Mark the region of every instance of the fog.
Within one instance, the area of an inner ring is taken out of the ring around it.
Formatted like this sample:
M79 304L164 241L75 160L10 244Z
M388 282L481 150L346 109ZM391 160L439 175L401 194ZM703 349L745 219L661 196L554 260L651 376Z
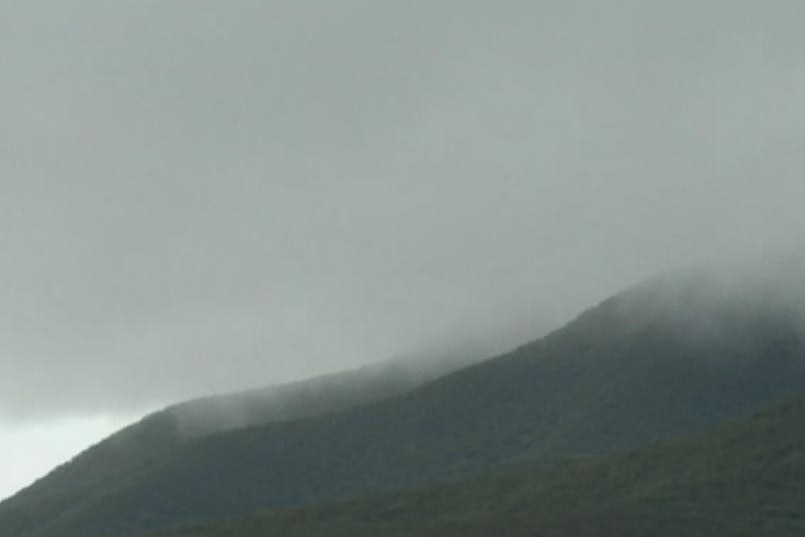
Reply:
M660 333L677 343L684 343L698 349L717 348L729 344L734 352L715 351L695 353L703 366L723 365L725 375L741 365L741 353L764 344L768 348L763 356L770 361L805 341L805 247L794 245L784 249L777 248L752 255L733 256L664 272L637 284L583 313L581 319L605 320L612 324L606 333L613 335L625 332L638 339L649 333Z
M802 239L805 56L804 3L792 1L570 2L245 2L123 0L70 2L0 2L0 420L7 423L81 415L129 414L188 397L287 381L407 354L461 347L498 352L532 339L627 285L671 268L786 246Z

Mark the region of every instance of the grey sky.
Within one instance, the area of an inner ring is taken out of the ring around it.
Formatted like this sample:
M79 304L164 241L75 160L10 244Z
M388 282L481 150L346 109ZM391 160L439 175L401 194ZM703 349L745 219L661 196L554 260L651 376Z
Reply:
M128 412L188 396L286 380L465 339L498 348L520 343L613 291L660 270L728 253L800 240L804 228L805 6L801 1L424 2L356 1L0 1L0 421L83 413Z

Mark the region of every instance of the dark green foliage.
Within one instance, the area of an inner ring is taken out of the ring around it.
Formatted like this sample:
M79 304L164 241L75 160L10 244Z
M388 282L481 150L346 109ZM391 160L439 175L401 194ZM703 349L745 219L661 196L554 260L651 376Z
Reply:
M448 375L404 395L322 416L231 431L180 443L153 457L135 471L113 467L91 488L77 489L67 479L54 487L61 494L54 499L48 481L29 493L0 506L0 537L96 537L248 514L258 510L303 505L392 490L437 480L454 479L538 455L605 453L639 447L659 439L706 430L723 419L747 415L758 408L805 389L805 350L799 317L785 298L753 287L724 287L707 274L693 272L646 283L603 303L559 331L501 357Z
M226 523L162 533L150 537L349 537L363 535L378 537L468 537L488 535L566 537L704 537L720 536L785 537L805 534L805 397L801 397L741 422L698 437L658 445L623 455L537 462L499 470L493 474L464 481L335 504L277 512Z

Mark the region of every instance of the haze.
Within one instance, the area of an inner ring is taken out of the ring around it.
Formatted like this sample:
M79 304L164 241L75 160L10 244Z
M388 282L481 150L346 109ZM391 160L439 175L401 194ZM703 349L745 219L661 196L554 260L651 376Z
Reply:
M631 2L397 2L83 1L0 2L0 249L0 429L133 414L190 396L274 383L456 343L502 350L532 338L619 289L667 268L799 240L805 225L803 167L804 4L794 1Z

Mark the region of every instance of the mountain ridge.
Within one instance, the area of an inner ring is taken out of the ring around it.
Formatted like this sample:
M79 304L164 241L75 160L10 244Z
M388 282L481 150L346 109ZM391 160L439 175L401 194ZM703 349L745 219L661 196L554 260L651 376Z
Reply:
M473 475L503 464L538 456L598 454L637 448L661 439L704 431L721 421L742 416L805 389L805 341L796 301L788 302L786 293L771 294L753 281L724 284L716 272L691 270L646 281L602 302L559 330L503 355L443 376L404 394L322 416L230 431L192 441L90 497L68 501L56 516L15 533L13 537L100 537L117 533L247 514L256 510L312 504ZM4 512L0 503L0 537L13 536L4 532Z
M402 356L351 370L333 373L289 383L225 394L202 397L178 403L152 413L102 440L0 503L0 518L9 511L13 512L16 505L34 495L36 504L49 503L62 504L75 494L91 494L93 490L117 479L124 479L126 474L147 471L153 461L172 452L184 443L215 433L275 421L291 420L334 412L386 397L397 395L413 388L433 377L455 369L468 361L480 359L474 351L467 350L462 353L446 352ZM35 515L0 525L0 536L7 530L12 534L21 526L40 523L41 507L37 507ZM70 484L67 491L61 489L65 481Z

